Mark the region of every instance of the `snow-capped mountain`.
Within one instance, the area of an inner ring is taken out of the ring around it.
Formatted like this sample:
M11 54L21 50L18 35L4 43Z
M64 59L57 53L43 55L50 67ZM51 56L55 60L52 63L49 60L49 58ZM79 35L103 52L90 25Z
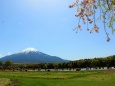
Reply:
M34 52L39 52L37 49L33 48L27 48L23 50L22 49L21 53L25 53Z
M14 62L15 63L43 63L58 62L66 62L69 60L65 60L56 56L51 56L38 51L37 49L33 48L27 48L18 53L7 56L0 58L0 61L6 62L4 61L10 60Z

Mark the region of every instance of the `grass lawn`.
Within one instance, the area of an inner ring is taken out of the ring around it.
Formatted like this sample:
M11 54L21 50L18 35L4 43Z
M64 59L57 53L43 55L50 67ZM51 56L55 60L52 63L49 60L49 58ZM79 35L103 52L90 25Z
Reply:
M74 72L76 71L60 72L9 72L11 71L7 72L2 72L1 70L0 75L0 79L1 77L0 81L4 78L9 80L10 78L10 82L13 82L6 86L115 86L115 70L94 70L92 71L80 71ZM4 84L3 86L5 86Z

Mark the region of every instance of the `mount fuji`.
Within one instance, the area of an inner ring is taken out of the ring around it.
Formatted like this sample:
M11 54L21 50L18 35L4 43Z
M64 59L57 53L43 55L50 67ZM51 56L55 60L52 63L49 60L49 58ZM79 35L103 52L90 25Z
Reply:
M59 57L55 56L51 56L38 51L37 49L33 48L27 48L21 51L21 52L10 55L0 58L0 61L6 62L5 61L9 60L15 63L45 63L60 62L67 62L70 60L65 60Z

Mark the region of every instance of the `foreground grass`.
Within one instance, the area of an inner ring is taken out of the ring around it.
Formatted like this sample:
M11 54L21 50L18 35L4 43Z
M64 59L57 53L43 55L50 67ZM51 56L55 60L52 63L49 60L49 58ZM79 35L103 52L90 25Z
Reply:
M74 72L76 71L72 72L71 71L65 72L0 72L0 78L7 78L14 81L12 84L15 83L17 84L15 85L16 84L12 85L8 85L11 86L19 86L17 85L22 86L76 86L74 85L81 86L110 86L108 85L113 86L115 86L115 82L114 84L115 78L115 72L100 70L102 71L84 71Z

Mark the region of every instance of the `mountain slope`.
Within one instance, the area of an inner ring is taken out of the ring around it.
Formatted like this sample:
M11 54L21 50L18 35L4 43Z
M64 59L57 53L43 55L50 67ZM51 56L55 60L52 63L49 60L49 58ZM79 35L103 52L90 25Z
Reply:
M10 60L14 62L15 63L42 63L57 62L66 62L69 60L65 60L60 58L56 56L51 56L38 51L37 50L37 49L32 48L29 48L25 49L18 53L7 56L4 57L0 59L0 60L4 62L8 60Z

